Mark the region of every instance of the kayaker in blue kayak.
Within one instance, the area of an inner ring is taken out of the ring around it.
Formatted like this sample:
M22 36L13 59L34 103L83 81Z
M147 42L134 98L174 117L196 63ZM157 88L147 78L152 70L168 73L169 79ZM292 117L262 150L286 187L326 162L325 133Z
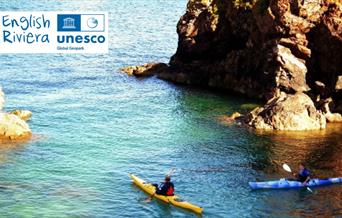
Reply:
M310 172L305 166L302 162L300 165L299 163L299 170L298 174L292 174L295 176L297 181L302 182L304 186L310 181Z
M160 195L169 196L173 196L174 194L174 185L171 181L171 176L167 175L165 178L165 181L160 184L161 185L155 184L151 184L156 187L156 192L151 196L144 201L147 202L151 202L152 199L156 194Z

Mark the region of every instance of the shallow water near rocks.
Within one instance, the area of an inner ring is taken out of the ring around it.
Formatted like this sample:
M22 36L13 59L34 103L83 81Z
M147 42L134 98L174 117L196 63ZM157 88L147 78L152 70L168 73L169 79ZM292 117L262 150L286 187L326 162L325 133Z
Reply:
M1 4L1 10L102 10L110 12L110 54L104 55L0 55L1 72L0 81L6 94L6 110L17 108L29 109L34 113L30 124L35 136L29 143L2 143L0 147L0 217L196 217L192 213L155 201L150 204L143 203L146 195L130 183L128 173L132 172L149 181L157 182L162 180L164 175L172 169L176 169L173 178L177 191L184 199L205 207L204 217L286 217L342 215L342 185L316 188L313 195L305 190L267 191L250 191L248 181L276 179L288 176L280 167L285 161L295 168L298 162L305 161L318 177L342 176L342 138L340 125L330 125L327 130L301 133L267 133L255 132L235 125L227 126L217 122L217 116L245 110L246 106L256 102L233 95L174 85L157 79L140 80L118 73L120 67L154 61L167 62L177 47L176 23L185 10L186 0L168 1L164 0L90 1L55 1L36 1L9 1Z

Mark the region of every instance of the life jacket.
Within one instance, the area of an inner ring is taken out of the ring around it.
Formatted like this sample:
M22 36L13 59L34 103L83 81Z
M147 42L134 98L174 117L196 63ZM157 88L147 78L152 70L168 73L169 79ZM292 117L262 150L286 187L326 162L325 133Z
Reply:
M306 181L309 176L310 176L310 173L306 168L304 169L303 170L299 172L298 177L298 181L302 182Z
M166 193L167 196L173 196L174 194L174 188L171 186L170 186Z

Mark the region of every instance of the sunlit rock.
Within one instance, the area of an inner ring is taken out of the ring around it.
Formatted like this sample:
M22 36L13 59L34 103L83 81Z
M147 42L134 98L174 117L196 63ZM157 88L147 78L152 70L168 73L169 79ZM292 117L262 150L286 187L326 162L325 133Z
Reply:
M16 115L2 112L0 112L0 139L8 139L12 140L23 139L27 138L31 136L31 131L29 126L26 122Z
M334 102L333 101L332 98L327 98L329 99L325 99L322 109L323 109L324 115L326 118L328 122L333 123L341 123L342 121L342 115L339 113L332 113L330 109L330 104Z
M12 114L13 114L21 118L22 120L27 121L31 118L32 114L32 112L28 110L14 110L9 113Z
M238 120L243 118L243 115L238 112L235 112L229 116L227 115L223 115L218 117L218 121L221 123L226 124L231 124Z
M280 96L270 100L264 107L260 107L253 110L248 116L247 120L248 124L257 129L274 130L289 130L293 131L300 130L309 130L324 129L326 126L326 120L322 112L316 110L313 102L310 97L303 93L298 93L293 95L282 93Z
M0 140L15 140L28 139L31 135L31 130L29 126L26 122L32 115L33 114L29 111L23 110L16 110L9 113L5 113L7 112L0 111ZM0 109L2 109L4 105L4 98L5 96L0 86Z
M152 76L158 74L167 69L167 65L163 63L149 63L139 66L131 66L122 68L121 71L131 76L144 77Z

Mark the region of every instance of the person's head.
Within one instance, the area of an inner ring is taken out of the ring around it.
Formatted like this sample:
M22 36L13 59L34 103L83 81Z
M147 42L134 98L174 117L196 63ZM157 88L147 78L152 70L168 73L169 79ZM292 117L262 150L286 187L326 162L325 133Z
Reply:
M299 169L302 170L306 169L305 168L305 167L304 163L300 163L299 165Z
M170 182L171 180L171 176L170 175L166 175L165 180L165 182Z

